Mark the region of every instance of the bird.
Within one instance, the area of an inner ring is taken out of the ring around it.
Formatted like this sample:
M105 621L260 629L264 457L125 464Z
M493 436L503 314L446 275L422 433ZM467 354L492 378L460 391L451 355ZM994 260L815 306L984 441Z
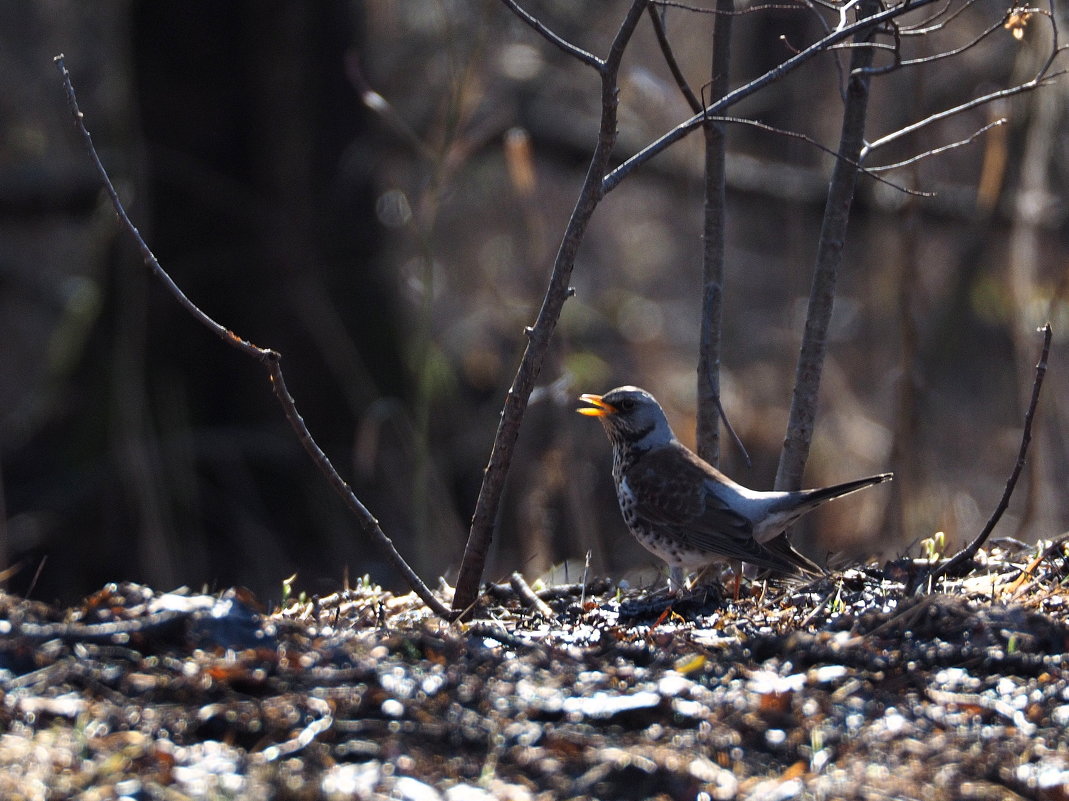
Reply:
M694 572L722 559L738 560L788 576L820 576L827 572L791 546L783 532L798 519L825 502L892 479L893 473L884 473L822 488L793 491L756 491L739 484L684 446L676 437L660 404L649 392L634 386L621 386L601 395L583 393L578 413L599 419L613 448L612 474L622 515L630 532L642 545L669 565L669 590L683 587L684 572Z

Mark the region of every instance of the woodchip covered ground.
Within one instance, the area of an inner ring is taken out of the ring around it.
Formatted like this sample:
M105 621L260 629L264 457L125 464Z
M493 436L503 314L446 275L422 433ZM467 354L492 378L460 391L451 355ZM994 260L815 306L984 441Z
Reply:
M593 798L904 799L1069 798L1068 559L1065 542L1036 548L1004 543L984 554L971 574L905 599L902 585L919 566L911 561L838 573L810 585L745 585L738 601L712 590L666 607L646 591L622 590L605 582L543 590L541 607L508 586L490 587L470 624L449 624L432 617L413 596L397 597L366 584L328 598L294 600L270 614L238 590L217 596L156 592L139 585L110 585L70 610L0 594L0 799L399 799L426 800Z

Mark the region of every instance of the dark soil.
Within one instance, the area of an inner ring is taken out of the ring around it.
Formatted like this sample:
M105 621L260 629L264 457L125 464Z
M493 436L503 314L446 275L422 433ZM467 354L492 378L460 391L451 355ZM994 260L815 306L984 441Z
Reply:
M970 576L939 585L938 592L905 598L902 584L924 566L907 562L838 573L809 585L745 584L739 601L716 586L686 598L669 599L603 584L546 589L538 595L547 608L509 586L489 586L472 623L452 625L435 618L415 599L363 585L326 598L293 600L270 615L239 590L217 597L181 592L161 594L139 585L110 585L70 610L0 594L0 799L345 799L710 798L948 799L1069 798L1068 559L1064 544L1041 550L1006 543L986 554Z

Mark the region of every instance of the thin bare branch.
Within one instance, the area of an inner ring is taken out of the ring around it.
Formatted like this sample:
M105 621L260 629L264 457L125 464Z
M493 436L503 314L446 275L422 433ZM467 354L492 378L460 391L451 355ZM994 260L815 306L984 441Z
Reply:
M1016 462L1007 481L1004 491L999 503L983 529L971 543L960 551L952 558L933 568L914 582L907 590L911 592L932 586L939 577L952 572L973 558L986 541L1006 510L1026 461L1035 414L1046 372L1052 339L1052 328L1049 322L1038 330L1043 334L1043 344L1039 360L1035 368L1035 374L1030 402L1025 415L1021 441Z
M969 0L956 9L952 15L929 27L922 27L932 20L926 20L903 28L903 35L912 37L925 36L943 29L958 16L979 0ZM1047 10L1036 7L1009 7L1006 11L1002 19L998 24L1001 28L1013 16L1038 14L1047 16L1051 13ZM985 31L981 36L987 35Z
M61 74L69 106L74 116L76 125L95 168L102 179L105 190L121 223L132 235L144 261L186 311L226 343L257 359L262 359L262 350L215 321L192 302L164 270L130 219L98 155L89 132L84 123L84 116L79 107L70 74L66 68L64 55L60 54L53 59Z
M821 28L826 36L831 34L832 30L826 18L826 15L820 13L818 6L831 10L835 10L834 6L823 0L802 0L805 4L806 8L811 12L811 16ZM845 82L843 72L844 68L841 60L837 55L831 60L835 67L839 86L843 86ZM800 52L792 48L792 52ZM780 41L784 41L782 37Z
M718 411L726 429L730 434L735 445L739 451L747 468L752 467L752 460L742 440L730 422L722 403L721 395L718 393L715 398Z
M698 99L689 85L679 66L667 36L663 21L652 4L646 8L660 48L667 65L676 83L688 104L695 113L699 112L703 106L702 102Z
M822 144L805 134L799 132L778 128L762 122L745 118L731 117L714 117L715 120L754 127L762 130L800 140L837 159L845 159L842 154ZM889 180L877 174L878 169L886 168L868 168L859 163L851 163L851 165L863 174L900 192L917 197L934 197L933 193L926 192L906 187Z
M918 131L932 124L995 101L1033 90L1049 83L1066 71L1060 70L1052 73L1048 72L1065 47L1059 45L1059 36L1057 22L1054 14L1044 10L1035 11L1048 20L1051 29L1053 40L1051 51L1032 79L1017 85L985 94L952 108L935 113L924 119L884 136L866 145L861 154L862 162L877 149ZM990 29L981 35L985 36L990 33Z
M555 46L564 52L600 72L606 67L603 60L564 39L552 31L543 23L524 9L514 0L501 0L507 7L526 24Z
M121 224L133 238L145 263L184 309L219 338L262 364L267 371L272 388L300 442L332 486L356 517L361 527L383 551L389 560L429 608L443 618L450 618L450 610L430 590L399 554L374 517L335 470L329 459L315 441L298 411L285 383L281 367L281 354L274 350L256 346L214 320L197 306L178 286L164 269L132 222L96 150L80 109L71 79L62 54L53 59L61 75L71 112L89 155Z
M907 67L922 64L930 63L958 55L976 46L989 36L1002 28L1005 23L1005 17L1000 20L978 35L971 41L959 47L954 49L923 57L914 59L903 60L900 66Z
M839 24L836 29L841 29L848 26L848 15L850 10L859 6L862 0L847 0L838 6L835 10L839 17Z
M879 50L894 51L894 46L890 44L883 44L869 41L864 43L850 42L843 42L827 47L828 51L850 51L858 49ZM872 74L873 70L869 70L867 74Z
M1001 126L1007 122L1007 118L1000 118L982 127L967 138L929 150L902 161L890 164L866 168L865 172L871 175L878 172L888 171L902 168L947 151L971 144L978 138L991 129Z
M903 27L903 36L910 36L923 35L927 33L933 33L942 29L966 10L973 5L976 0L969 0L957 7L953 6L954 0L946 0L945 5L930 16L910 26ZM945 15L946 19L942 19Z
M693 13L720 16L742 16L761 11L772 10L793 10L798 9L803 5L801 2L771 3L749 6L745 9L728 11L720 9L694 6L673 0L652 0L651 5L661 6L663 8L676 8ZM837 10L838 6L829 3L821 2L826 7Z

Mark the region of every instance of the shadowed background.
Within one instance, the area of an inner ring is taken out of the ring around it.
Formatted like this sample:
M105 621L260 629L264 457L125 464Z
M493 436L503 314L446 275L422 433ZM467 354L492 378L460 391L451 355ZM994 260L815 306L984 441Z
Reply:
M68 601L113 579L214 588L240 584L277 599L283 578L298 572L297 588L323 594L362 574L396 587L396 579L306 457L283 418L262 370L200 328L166 296L117 227L75 134L51 57L64 52L91 131L136 223L172 277L207 313L254 342L281 350L290 388L314 435L421 576L454 576L500 410L596 136L598 79L518 23L499 2L474 2L5 3L0 12L0 102L6 131L0 143L0 464L5 508L0 557L21 568L6 583L13 590ZM941 124L886 157L889 161L967 136L999 113L1011 120L982 139L892 177L938 194L922 200L862 178L847 246L807 486L894 469L895 484L823 508L797 539L811 555L892 556L939 529L958 542L981 528L1014 462L1042 321L1055 321L1055 350L1029 469L998 535L1029 539L1059 535L1069 520L1063 483L1066 380L1061 364L1066 268L1066 108L1064 83ZM598 426L573 414L575 395L635 382L658 395L681 438L692 445L700 288L702 189L700 133L641 169L603 201L580 253L574 285L521 435L487 579L518 569L530 576L591 551L594 572L619 575L657 562L627 536L611 493L609 446ZM830 158L805 142L738 126L729 130L729 229L722 380L726 410L755 460L749 469L726 442L724 469L749 487L770 488L783 435ZM1004 32L960 58L874 82L870 139L1030 72L1044 51L1038 25L1020 43ZM619 152L627 155L690 115L644 23L623 66ZM829 55L748 101L736 111L833 145L839 128L838 74ZM736 81L759 74L820 32L805 12L777 9L736 19ZM602 54L624 9L621 3L532 3L557 32ZM707 81L711 18L669 8L666 25L692 86ZM360 97L372 89L391 105L388 114L372 112ZM960 41L979 32L978 12L961 18Z

